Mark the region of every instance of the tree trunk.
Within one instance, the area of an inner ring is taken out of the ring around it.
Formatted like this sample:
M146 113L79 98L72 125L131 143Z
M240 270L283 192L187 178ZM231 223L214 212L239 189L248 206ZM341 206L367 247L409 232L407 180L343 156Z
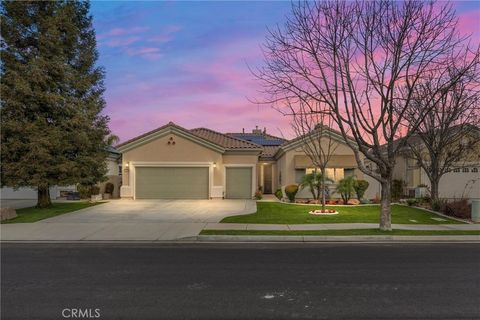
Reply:
M45 208L51 206L51 201L50 197L49 188L48 186L44 187L45 186L40 187L39 185L38 190L38 194L37 207L40 208Z
M431 182L431 191L430 189L431 202L432 204L438 201L439 199L439 179L431 179L430 184Z
M385 231L392 231L391 222L391 179L388 179L381 182L381 201L380 224L380 230Z

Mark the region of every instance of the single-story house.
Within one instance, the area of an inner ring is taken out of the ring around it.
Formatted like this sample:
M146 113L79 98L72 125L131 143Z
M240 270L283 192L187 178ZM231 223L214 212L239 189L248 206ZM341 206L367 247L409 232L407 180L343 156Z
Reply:
M221 133L206 128L186 129L171 122L166 125L127 141L117 146L117 150L122 154L122 177L121 198L144 199L158 198L169 199L209 199L213 198L246 199L252 198L258 189L266 194L273 193L278 189L290 184L298 184L303 176L315 169L312 163L301 147L303 140L299 138L290 140L273 136L257 128L250 133ZM364 176L358 169L353 152L338 134L331 135L337 145L326 173L336 182L347 175L355 175L360 178ZM306 189L299 192L298 197L310 198L310 192Z

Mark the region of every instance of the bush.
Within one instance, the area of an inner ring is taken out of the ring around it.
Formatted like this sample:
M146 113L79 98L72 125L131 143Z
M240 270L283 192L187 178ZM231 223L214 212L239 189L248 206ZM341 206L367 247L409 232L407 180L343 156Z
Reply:
M298 191L298 185L292 184L294 185L289 185L285 187L285 192L290 202L295 202L295 197Z
M91 197L92 195L96 195L100 194L100 189L99 187L95 185L91 186L78 184L77 187L77 189L82 199L87 199Z
M114 187L113 183L108 182L105 186L105 193L109 194L113 194L114 188Z
M340 194L344 204L347 204L355 190L354 191L354 187L355 181L353 176L352 176L341 179L338 183L336 190Z
M432 200L431 203L431 207L433 211L440 211L442 207L442 202L439 200Z
M391 195L393 200L397 201L401 198L402 198L404 194L404 189L403 191L404 185L404 181L400 179L394 179L392 184L391 191Z
M418 200L416 199L407 199L406 201L408 206L414 206L418 205Z
M283 193L281 189L277 189L275 192L275 196L280 200L282 200L283 196Z
M363 197L367 189L368 189L369 185L368 181L364 180L356 180L354 183L354 189L357 196L358 201L359 200L363 199Z
M451 202L444 202L442 206L443 206L442 210L444 214L454 217L460 218L463 219L471 219L471 205L468 204L468 200L466 199L458 199L460 200L455 200Z
M261 200L263 196L262 192L259 190L256 192L255 193L255 199L257 200Z

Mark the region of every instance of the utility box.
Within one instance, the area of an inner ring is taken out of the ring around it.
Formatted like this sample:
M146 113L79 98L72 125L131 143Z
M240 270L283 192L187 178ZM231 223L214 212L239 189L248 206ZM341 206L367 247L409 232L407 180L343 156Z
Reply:
M472 221L479 223L480 221L480 200L472 200L472 207L471 205L472 210L471 215Z

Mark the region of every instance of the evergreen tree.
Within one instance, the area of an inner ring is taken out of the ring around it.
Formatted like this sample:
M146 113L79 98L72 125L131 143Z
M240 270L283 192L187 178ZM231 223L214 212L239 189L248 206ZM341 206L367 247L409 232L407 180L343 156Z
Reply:
M107 116L100 114L105 104L103 97L104 87L104 70L96 65L98 55L94 30L88 2L68 1L3 1L1 5L1 117L1 186L20 187L35 187L38 191L38 207L50 206L49 187L55 185L68 185L75 184L92 185L103 180L106 172L106 137L109 133Z

